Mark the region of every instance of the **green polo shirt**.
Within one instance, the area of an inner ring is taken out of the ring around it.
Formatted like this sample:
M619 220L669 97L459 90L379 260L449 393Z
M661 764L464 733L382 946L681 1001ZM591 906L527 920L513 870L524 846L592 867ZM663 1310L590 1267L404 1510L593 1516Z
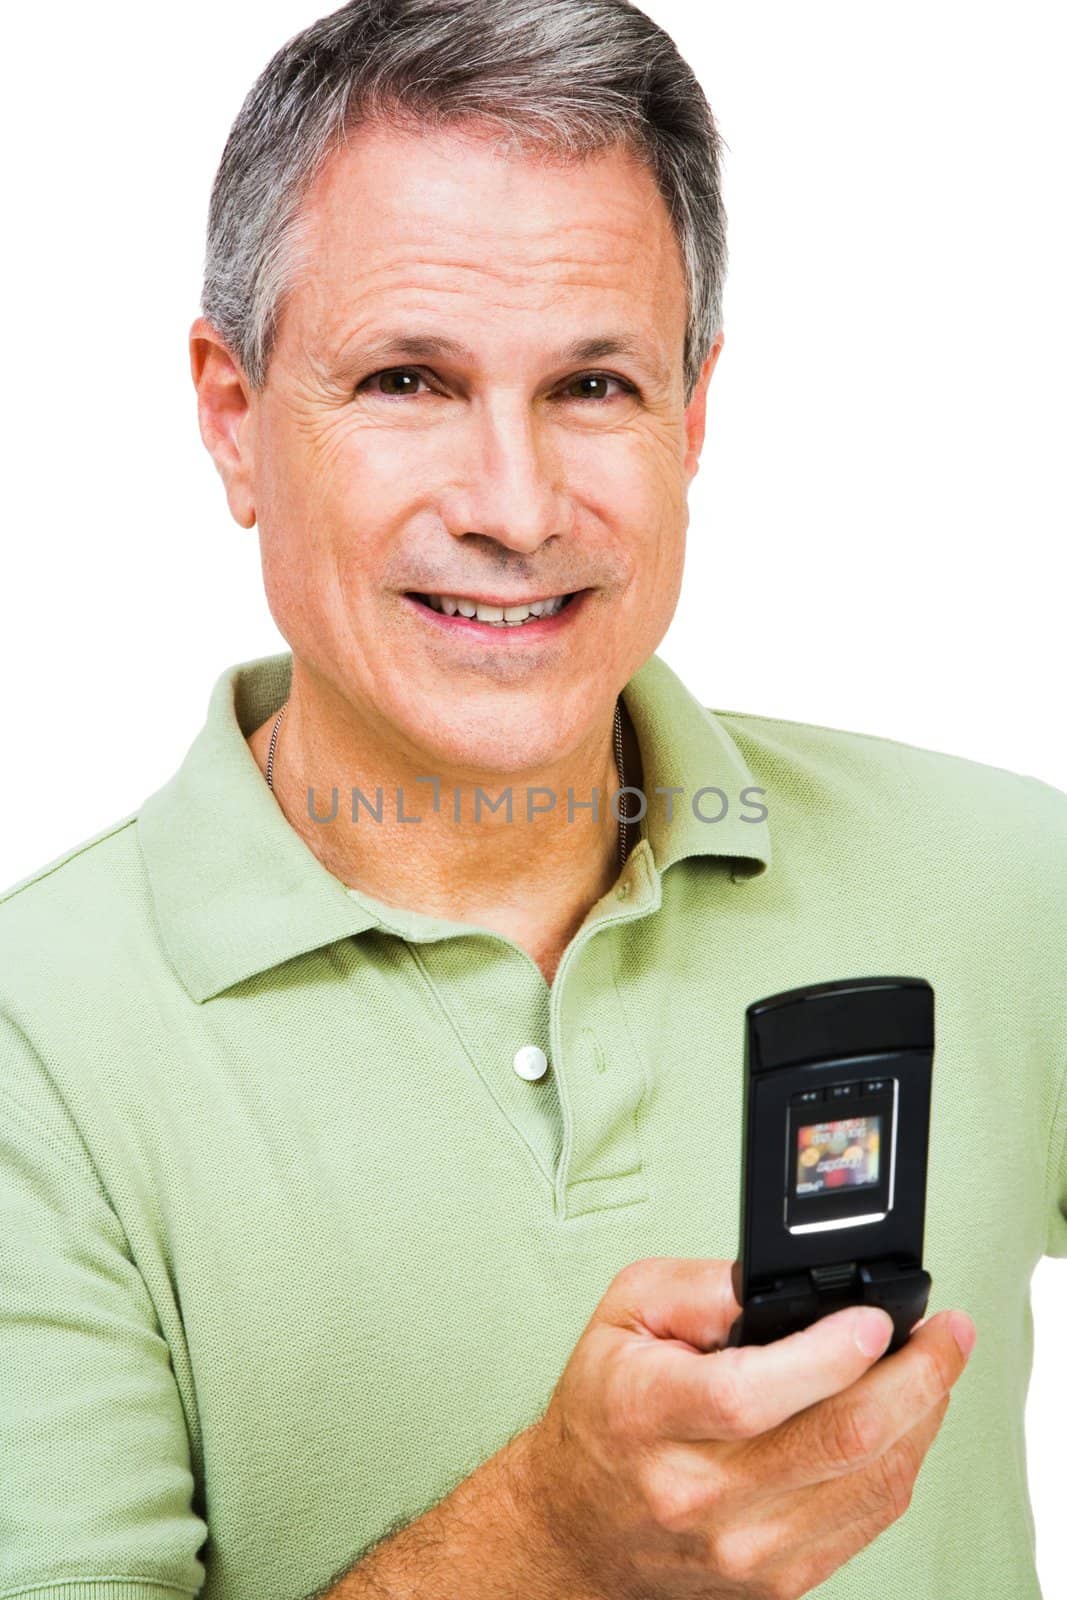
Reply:
M0 1594L83 1600L295 1600L324 1586L389 1528L416 1518L539 1414L607 1284L627 1262L653 1255L734 1259L738 1248L743 1013L750 1000L797 985L883 971L927 977L938 1008L924 1261L934 1280L930 1308L964 1307L979 1337L905 1514L815 1592L829 1600L1030 1600L1038 1595L1024 1443L1024 1407L1031 1362L1030 1275L1043 1253L1067 1256L1067 993L1067 796L1037 779L880 737L703 707L655 654L623 690L640 746L648 810L626 867L571 939L550 986L528 953L497 932L375 902L329 873L283 817L244 740L287 696L288 653L234 666L217 678L205 722L175 776L128 816L6 891L0 915ZM536 1081L516 1071L515 1053L534 1044L549 1064Z

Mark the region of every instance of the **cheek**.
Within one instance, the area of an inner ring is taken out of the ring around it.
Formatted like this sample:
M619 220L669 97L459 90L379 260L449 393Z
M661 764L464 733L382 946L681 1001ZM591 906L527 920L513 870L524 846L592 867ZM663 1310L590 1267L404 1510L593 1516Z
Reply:
M263 439L257 470L257 503L265 563L278 570L289 564L321 582L331 563L373 550L376 530L391 525L393 513L409 499L414 478L410 447L405 451L398 438L381 431L357 430L350 424L324 425L321 420L305 422L298 416Z
M651 523L658 527L675 524L685 501L684 462L674 435L653 431L621 434L597 441L599 448L590 453L589 466L613 504L621 509L624 520L646 526Z
M688 506L683 475L677 465L659 452L653 455L632 452L619 458L610 484L611 524L622 532L632 576L632 593L651 614L674 606L680 586L688 518Z
M662 467L647 471L629 485L628 527L632 536L633 591L656 627L668 621L677 604L682 581L689 514L684 478L680 471Z
M264 536L261 523L261 554L263 585L270 612L284 637L291 641L306 633L308 623L315 618L322 601L321 586L308 582L308 561L305 555L287 538Z

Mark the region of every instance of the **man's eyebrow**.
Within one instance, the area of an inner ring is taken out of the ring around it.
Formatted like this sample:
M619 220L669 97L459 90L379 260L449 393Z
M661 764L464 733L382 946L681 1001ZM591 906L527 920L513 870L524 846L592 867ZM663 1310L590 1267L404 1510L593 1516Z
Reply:
M443 335L395 332L383 334L365 343L346 347L346 363L354 358L370 363L397 358L417 360L441 356L474 363L474 352L460 342ZM554 359L558 364L582 363L616 355L627 356L662 384L668 382L668 373L655 351L630 334L619 332L580 339L557 351Z
M657 353L639 340L626 333L604 335L577 341L559 353L559 359L564 362L574 361L581 363L621 354L632 359L652 374L658 381L666 383L668 374Z

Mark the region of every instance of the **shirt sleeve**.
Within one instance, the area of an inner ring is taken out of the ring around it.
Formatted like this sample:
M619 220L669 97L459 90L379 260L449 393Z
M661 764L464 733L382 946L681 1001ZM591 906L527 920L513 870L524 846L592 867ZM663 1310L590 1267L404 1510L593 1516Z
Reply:
M1045 1254L1054 1257L1067 1257L1067 1070L1061 1081L1051 1129L1049 1153L1049 1182L1048 1225Z
M23 1031L0 1011L0 1596L44 1600L170 1600L199 1592L206 1572L197 1554L207 1535L206 1523L193 1511L189 1439L170 1356L142 1276L133 1262L125 1233L64 1102Z

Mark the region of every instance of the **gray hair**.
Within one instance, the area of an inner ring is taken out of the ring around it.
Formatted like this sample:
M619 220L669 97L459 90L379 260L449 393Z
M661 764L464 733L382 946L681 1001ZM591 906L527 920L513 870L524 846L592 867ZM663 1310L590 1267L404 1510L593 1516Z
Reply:
M201 307L257 391L264 384L284 298L296 281L306 229L301 205L318 172L358 125L375 120L437 129L466 119L499 126L508 146L567 163L622 143L650 170L667 205L685 271L688 306L683 362L686 404L722 323L722 297L727 255L720 173L721 138L701 87L668 34L628 0L351 0L290 39L272 58L249 91L228 136L211 193Z

